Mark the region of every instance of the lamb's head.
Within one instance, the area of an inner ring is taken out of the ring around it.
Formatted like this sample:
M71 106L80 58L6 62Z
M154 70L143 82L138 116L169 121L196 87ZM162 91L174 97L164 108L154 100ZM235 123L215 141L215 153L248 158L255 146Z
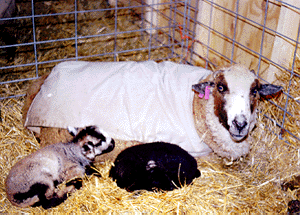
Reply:
M82 154L87 158L92 161L94 160L96 156L112 151L114 148L115 144L114 140L110 137L108 135L104 136L104 132L99 130L100 129L95 126L90 126L81 130L74 138L72 142L80 145Z
M230 67L222 69L214 73L211 81L204 82L193 86L194 90L200 93L204 93L205 86L210 86L210 91L212 95L214 111L213 112L218 119L219 123L228 131L232 140L236 142L242 142L253 128L256 122L256 116L258 101L261 96L273 95L279 92L282 88L282 87L269 84L261 84L254 72L241 65L235 65Z

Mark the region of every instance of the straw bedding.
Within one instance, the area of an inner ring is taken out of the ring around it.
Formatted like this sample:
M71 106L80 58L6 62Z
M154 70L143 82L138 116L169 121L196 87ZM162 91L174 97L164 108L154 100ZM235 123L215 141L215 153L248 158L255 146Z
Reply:
M299 160L297 147L281 142L271 133L263 129L259 129L264 123L260 121L252 136L254 140L250 154L245 158L227 166L225 161L215 155L203 158L198 158L198 167L202 174L200 178L195 179L193 184L171 192L151 192L143 191L131 193L121 189L108 176L112 162L98 163L96 166L102 177L95 176L87 177L83 180L83 187L74 193L61 205L47 211L41 208L29 208L23 209L12 206L6 197L4 181L10 169L18 160L38 149L39 145L32 134L22 126L22 115L21 110L23 103L23 98L19 99L12 99L1 102L1 115L0 148L0 167L2 174L0 182L0 213L51 213L82 213L86 212L119 214L124 212L137 213L178 213L182 214L207 213L219 214L232 212L243 213L253 212L258 213L268 212L277 213L282 213L286 211L286 206L289 201L296 198L296 191L283 191L280 185L284 180L298 174L298 164Z
M298 191L282 190L281 185L284 181L289 180L294 176L299 174L300 157L299 152L299 143L287 132L278 128L262 115L266 114L280 122L283 117L282 113L273 105L266 101L261 102L257 126L252 135L252 146L250 154L241 160L231 163L213 154L206 157L197 159L198 167L201 172L201 177L194 180L194 184L169 192L152 192L142 191L131 193L119 188L108 175L112 162L97 163L96 168L103 177L93 176L83 178L83 187L74 193L63 203L57 207L45 211L40 207L23 209L12 206L6 197L5 190L5 179L11 167L19 160L40 148L39 144L32 133L24 128L22 124L22 107L24 103L24 97L2 100L0 104L1 111L0 142L0 169L2 173L0 180L0 213L9 214L22 213L31 214L66 213L71 214L88 213L111 214L146 214L150 213L157 214L211 214L240 213L246 214L253 213L259 214L266 213L286 213L288 202L293 199L297 199ZM59 46L51 44L42 48L44 52L37 57L41 60L61 58L65 55L68 57L74 53L74 42L69 41ZM299 104L290 98L287 109L294 117L286 115L286 127L295 135L300 137L299 131L300 123ZM1 94L5 96L9 95L24 94L28 86L29 82L1 85ZM15 78L25 78L32 77L34 68L29 66L26 70L14 69L9 73L2 74L2 80ZM148 59L148 51L124 53L119 60L141 60ZM17 56L14 60L15 63L19 62L26 63L34 58L29 52L26 56L22 47L18 47ZM90 39L83 44L81 50L88 49L98 43L102 46L112 39L107 37L103 43L103 38ZM290 88L290 94L294 97L299 99L298 87L300 83L299 79L293 77ZM144 43L138 44L134 35L128 36L122 38L129 46L142 47ZM287 89L290 77L288 73L283 72L277 80ZM152 54L168 57L170 53L160 48L153 50ZM284 107L286 100L286 96L282 95L272 100ZM54 64L41 65L41 75L50 71ZM289 140L290 144L278 139L271 131L281 132L283 137ZM111 58L96 57L88 60L110 61L115 59ZM300 62L298 58L294 72L299 74ZM172 58L173 61L178 62L180 58ZM90 23L86 22L88 26L92 28ZM95 19L94 22L102 22ZM150 38L144 38L146 42ZM70 48L70 52L66 51Z

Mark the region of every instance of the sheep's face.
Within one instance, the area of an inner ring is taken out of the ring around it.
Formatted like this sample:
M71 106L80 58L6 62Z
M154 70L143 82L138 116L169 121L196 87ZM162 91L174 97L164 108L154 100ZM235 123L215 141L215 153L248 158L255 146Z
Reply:
M194 85L193 84L193 89L197 92L204 94L206 86L210 86L210 91L213 96L213 105L214 109L213 112L219 122L229 133L232 139L236 142L242 142L253 128L256 122L256 114L258 102L260 96L267 96L279 93L282 89L282 87L270 84L260 84L257 77L255 76L254 71L251 71L245 67L240 65L234 65L234 66L217 71L214 75L213 81L204 82Z
M81 151L84 156L90 160L94 160L96 156L112 151L114 149L115 143L113 139L111 137L107 136L105 137L99 130L99 129L94 126L91 126L86 128L79 132L77 136L74 138L73 142L78 142L81 147Z
M89 136L87 136L82 147L82 154L90 160L94 160L96 156L112 151L112 150L114 147L114 140L110 138L106 138L102 135L104 137L103 139L99 139L95 137Z
M215 115L219 118L219 122L228 130L232 139L237 142L241 141L247 136L249 132L254 126L256 122L256 110L258 102L259 96L258 91L260 87L260 83L254 74L247 69L240 67L238 72L234 71L237 68L232 68L217 73L215 77L214 86L212 93L214 98L214 111Z

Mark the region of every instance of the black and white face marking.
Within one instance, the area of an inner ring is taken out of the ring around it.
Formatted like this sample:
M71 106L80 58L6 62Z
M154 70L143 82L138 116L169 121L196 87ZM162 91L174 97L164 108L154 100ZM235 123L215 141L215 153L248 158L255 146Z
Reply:
M243 140L249 134L249 129L256 120L256 109L259 97L258 94L259 83L257 79L254 74L244 67L240 67L238 72L229 70L234 69L238 68L232 68L219 73L215 79L215 86L213 90L214 102L214 111L215 115L219 118L219 122L229 131L230 135L233 140L238 142Z
M213 99L213 118L216 123L219 122L229 133L232 140L239 143L245 139L250 131L254 128L256 121L256 115L259 97L268 98L277 95L284 89L280 86L269 84L260 84L253 70L252 71L241 65L236 64L236 65L217 71L213 75L213 81L201 82L192 86L193 90L204 95L205 86L210 86Z
M100 131L97 127L93 126L89 126L91 127L87 127L78 133L75 137L73 141L74 142L79 142L80 146L81 146L82 154L86 157L91 160L94 160L97 155L100 155L104 153L107 153L113 150L114 148L115 143L113 139L107 135L106 137Z
M76 136L78 133L80 129L79 128L71 127L73 126L68 126L67 129L69 133L73 136Z
M91 136L87 136L86 141L82 147L82 152L84 156L91 160L94 160L96 156L112 151L114 147L114 140L108 137L106 141L100 140L97 138Z

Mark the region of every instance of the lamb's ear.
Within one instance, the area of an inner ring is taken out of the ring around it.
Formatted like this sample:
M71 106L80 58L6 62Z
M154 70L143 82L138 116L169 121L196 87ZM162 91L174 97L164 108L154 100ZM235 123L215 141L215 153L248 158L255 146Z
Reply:
M263 97L274 96L278 94L282 91L283 87L281 86L279 86L271 84L262 84L259 90L259 95Z
M73 126L68 126L67 129L70 134L74 137L75 136L79 133L78 130L79 132L79 128L71 127Z
M203 94L205 94L205 90L206 86L214 87L214 82L201 82L203 83L196 84L192 86L192 89L197 92Z

